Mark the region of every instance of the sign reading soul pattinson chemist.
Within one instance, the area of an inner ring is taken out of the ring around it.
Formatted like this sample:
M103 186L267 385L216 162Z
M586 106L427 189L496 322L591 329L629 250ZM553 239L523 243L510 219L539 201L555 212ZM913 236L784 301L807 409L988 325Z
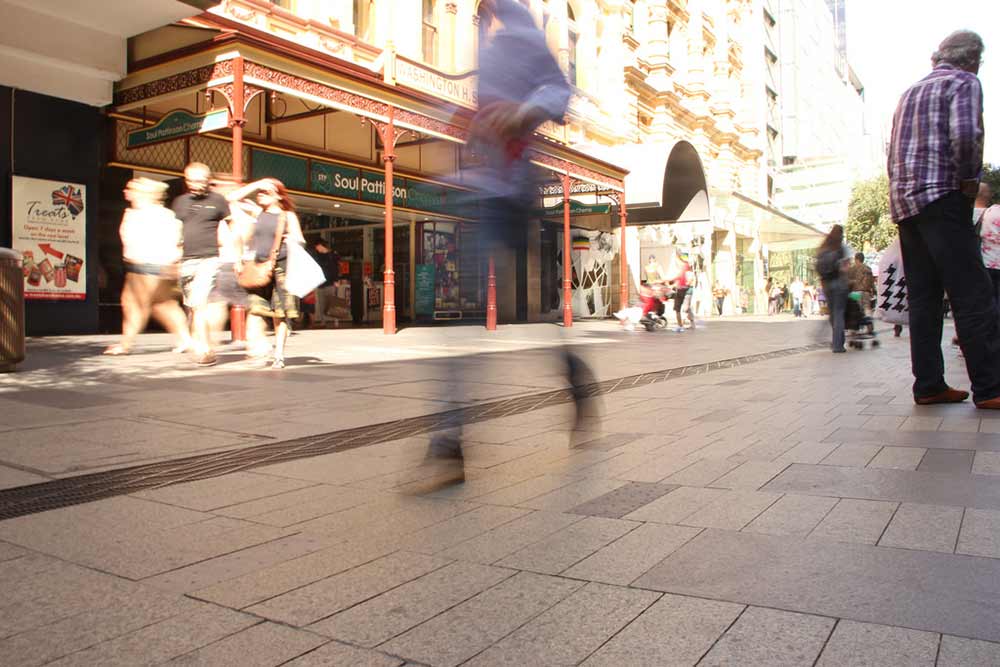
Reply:
M228 110L213 111L202 114L193 114L181 108L168 113L152 126L145 127L129 132L127 136L126 148L132 149L160 142L187 136L219 130L228 126Z
M25 298L40 300L86 300L86 294L86 187L80 184L15 176L12 180L12 231L13 249L21 254Z

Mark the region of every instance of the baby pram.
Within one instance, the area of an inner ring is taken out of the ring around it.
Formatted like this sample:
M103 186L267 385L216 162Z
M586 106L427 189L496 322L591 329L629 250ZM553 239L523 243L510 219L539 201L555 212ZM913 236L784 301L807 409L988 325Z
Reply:
M846 302L845 319L845 329L847 333L848 345L855 349L863 349L866 343L872 347L878 347L879 343L872 318L866 314L862 303L863 293L854 291L850 293Z

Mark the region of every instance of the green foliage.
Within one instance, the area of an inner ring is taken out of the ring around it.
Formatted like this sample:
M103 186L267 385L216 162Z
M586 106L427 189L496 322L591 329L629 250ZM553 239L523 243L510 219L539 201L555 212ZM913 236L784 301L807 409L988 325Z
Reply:
M993 193L993 203L1000 203L1000 167L987 163L983 167L983 172L982 181L990 185Z
M845 227L845 234L849 245L856 250L869 251L881 251L890 244L897 234L897 228L890 218L888 176L882 175L869 180L857 183L853 189L848 211L848 217Z

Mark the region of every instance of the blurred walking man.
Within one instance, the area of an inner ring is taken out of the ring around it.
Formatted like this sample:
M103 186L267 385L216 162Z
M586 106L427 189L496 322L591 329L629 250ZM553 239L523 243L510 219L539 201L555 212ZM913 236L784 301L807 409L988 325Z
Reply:
M562 123L571 95L571 89L528 9L515 0L483 0L480 6L482 19L491 34L484 41L479 52L478 93L479 110L472 122L469 142L481 159L481 165L466 172L463 182L473 187L479 210L480 231L488 248L511 241L530 218L540 183L529 157L529 144L535 130L546 121ZM461 424L449 432L437 434L430 447L428 456L453 462L453 481L462 479ZM588 374L582 363L564 347L560 354L574 397L579 398L577 387L584 383ZM463 395L461 361L455 360L451 374L458 387L449 398Z
M895 113L888 162L891 214L898 226L908 290L914 399L919 404L964 402L969 393L948 387L944 379L944 364L941 346L944 292L949 294L977 408L1000 409L1000 329L990 278L982 261L981 245L971 222L981 174L984 136L982 90L978 74L984 47L981 38L972 31L958 31L947 37L932 56L933 71L904 92Z

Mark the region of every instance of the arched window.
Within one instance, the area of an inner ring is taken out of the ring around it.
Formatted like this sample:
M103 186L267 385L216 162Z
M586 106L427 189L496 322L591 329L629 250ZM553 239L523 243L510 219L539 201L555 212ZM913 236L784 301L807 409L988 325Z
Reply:
M573 85L577 85L577 54L579 38L579 31L577 26L575 14L571 6L567 3L568 51L568 70L567 74L569 82Z
M438 35L436 11L436 0L422 0L422 50L423 58L426 63L434 65L437 64L438 39Z
M353 0L353 17L354 33L359 39L366 40L370 39L371 20L373 5L373 0Z

